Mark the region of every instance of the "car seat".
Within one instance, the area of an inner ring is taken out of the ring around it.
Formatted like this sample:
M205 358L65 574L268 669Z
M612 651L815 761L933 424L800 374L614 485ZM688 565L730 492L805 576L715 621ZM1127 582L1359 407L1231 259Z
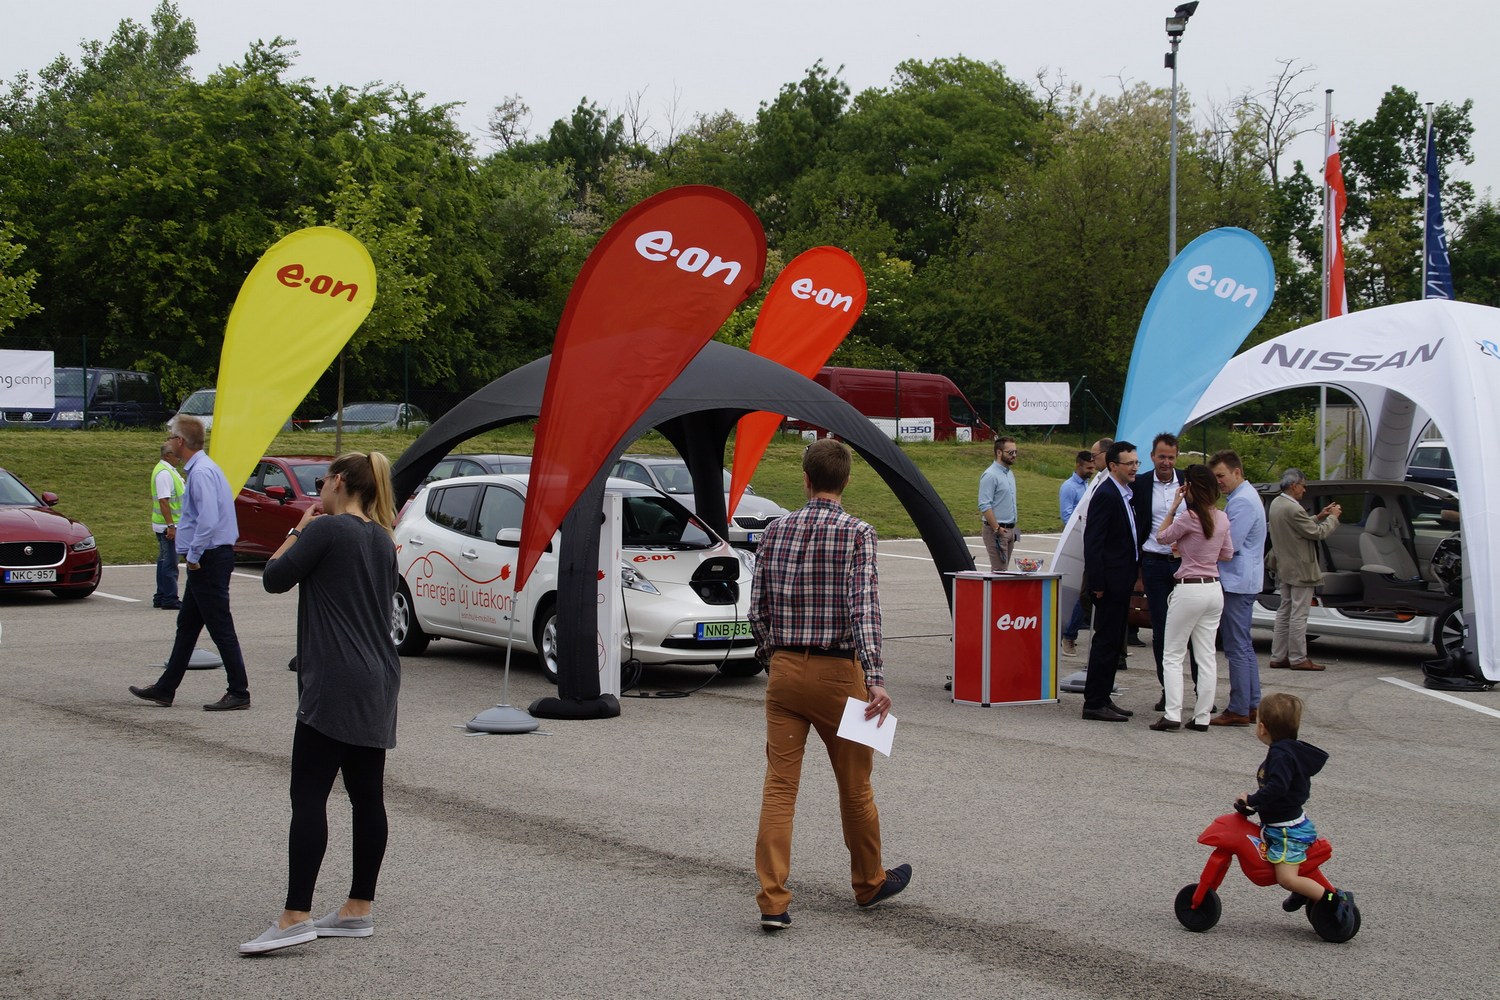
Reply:
M1361 570L1393 575L1398 581L1420 580L1421 576L1413 558L1402 541L1393 530L1389 508L1379 507L1369 512L1360 541L1360 550L1363 563Z

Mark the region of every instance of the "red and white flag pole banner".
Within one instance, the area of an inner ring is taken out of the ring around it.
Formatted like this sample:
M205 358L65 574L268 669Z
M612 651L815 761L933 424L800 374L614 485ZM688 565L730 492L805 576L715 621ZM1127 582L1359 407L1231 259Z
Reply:
M846 251L824 245L802 253L783 269L762 303L749 350L810 378L824 365L861 314L867 299L867 285L859 264ZM737 425L728 512L731 517L784 415L760 411L742 416Z
M538 423L527 502L523 517L515 587L520 591L547 543L617 443L691 361L738 305L745 301L761 283L766 256L763 228L749 207L726 191L706 186L685 186L663 192L634 207L606 233L585 263L573 287L557 331Z

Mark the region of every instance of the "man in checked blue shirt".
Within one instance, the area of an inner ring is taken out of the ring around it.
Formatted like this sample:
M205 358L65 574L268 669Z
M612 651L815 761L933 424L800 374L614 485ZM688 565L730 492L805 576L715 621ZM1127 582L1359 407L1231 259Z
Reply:
M176 550L185 555L187 575L173 648L160 678L152 686L128 688L135 697L170 708L200 634L206 627L223 660L229 687L220 700L203 705L208 712L250 708L247 673L229 606L229 586L234 564L233 545L239 535L233 504L234 494L221 470L204 451L205 433L201 420L181 414L170 421L167 441L182 462L186 486L176 538Z
M883 868L879 819L871 785L873 748L836 736L848 697L867 703L864 716L884 723L892 707L882 673L881 647L882 633L874 528L842 510L841 497L849 479L853 459L846 444L827 438L810 444L802 459L808 505L770 524L758 549L748 615L760 661L769 665L766 691L767 765L755 855L761 928L772 933L790 926L788 888L793 819L809 729L815 728L826 747L838 786L844 838L851 857L851 883L857 905L867 908L904 890L911 877L911 865Z

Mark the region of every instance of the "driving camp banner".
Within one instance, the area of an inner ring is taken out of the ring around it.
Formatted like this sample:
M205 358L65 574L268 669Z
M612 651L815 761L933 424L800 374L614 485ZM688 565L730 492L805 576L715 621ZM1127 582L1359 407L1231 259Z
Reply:
M236 491L243 485L287 419L333 361L374 306L377 273L365 247L349 233L329 227L311 227L290 234L268 249L246 278L229 317L222 351L209 452Z
M824 245L802 253L783 269L767 294L760 310L750 346L750 351L810 378L824 365L861 314L867 299L867 285L859 264L846 251ZM731 486L727 512L731 516L784 415L760 411L743 416L737 424Z
M585 489L617 443L691 361L734 310L760 285L765 265L765 237L759 221L745 203L720 188L687 185L658 194L631 209L604 236L584 264L571 292L557 331L537 427L529 489L523 516L515 586L519 592L564 516Z

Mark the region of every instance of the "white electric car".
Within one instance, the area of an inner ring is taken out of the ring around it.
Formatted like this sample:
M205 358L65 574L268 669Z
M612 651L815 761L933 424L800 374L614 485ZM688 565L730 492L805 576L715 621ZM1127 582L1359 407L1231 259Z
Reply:
M512 588L528 479L527 475L476 475L424 484L403 513L395 528L400 580L393 613L393 636L402 655L420 655L434 638L446 637L503 647L512 633L516 648L536 654L549 678L556 680L558 635L556 613L559 531L518 594ZM678 502L647 486L610 478L605 490L622 498L623 551L618 579L624 595L623 660L718 665L729 675L748 676L759 671L746 614L754 555L731 547Z

